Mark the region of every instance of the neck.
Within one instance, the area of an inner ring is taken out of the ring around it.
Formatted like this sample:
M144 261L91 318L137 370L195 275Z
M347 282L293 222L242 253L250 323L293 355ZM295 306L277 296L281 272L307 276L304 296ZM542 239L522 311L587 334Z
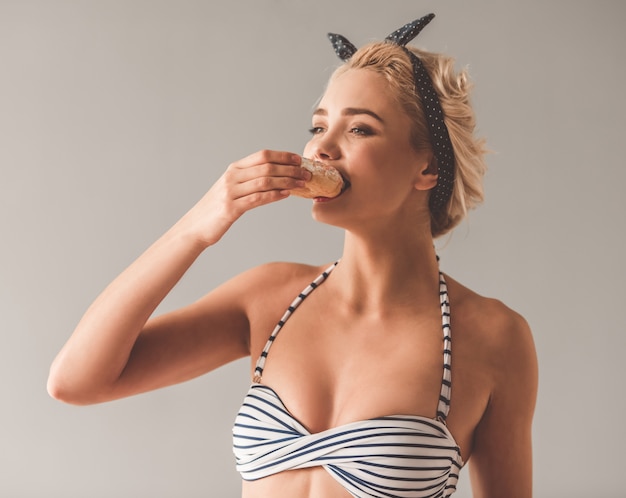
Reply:
M384 229L374 233L362 233L346 232L344 250L340 265L335 271L342 284L338 297L344 306L355 312L380 316L390 313L399 308L415 308L416 303L432 303L432 299L438 296L438 274L439 270L432 238L429 230L416 230L409 232L393 229Z

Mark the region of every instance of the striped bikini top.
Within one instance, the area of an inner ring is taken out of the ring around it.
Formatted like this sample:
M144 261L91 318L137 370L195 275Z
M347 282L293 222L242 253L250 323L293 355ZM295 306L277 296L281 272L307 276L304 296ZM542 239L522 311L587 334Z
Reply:
M441 498L450 496L456 488L459 472L463 464L458 446L445 424L450 402L451 376L451 347L449 302L445 280L440 272L440 296L443 336L443 377L436 419L413 415L390 415L350 423L312 434L291 414L275 390L260 383L265 363L271 345L289 317L314 289L324 282L337 263L335 263L314 280L291 304L272 332L256 365L254 380L237 415L233 429L233 449L236 460L236 467L244 480L252 481L284 471L321 466L353 496L359 498L429 497Z

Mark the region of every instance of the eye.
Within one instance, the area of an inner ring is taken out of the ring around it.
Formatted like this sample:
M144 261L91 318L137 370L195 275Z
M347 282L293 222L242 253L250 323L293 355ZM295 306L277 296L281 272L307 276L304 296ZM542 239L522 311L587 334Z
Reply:
M321 133L325 130L323 128L318 126L316 128L315 126L311 128L310 127L309 131L312 135L316 135Z
M360 126L355 126L350 129L350 133L354 135L361 136L368 136L373 134L372 129L366 126L358 125Z

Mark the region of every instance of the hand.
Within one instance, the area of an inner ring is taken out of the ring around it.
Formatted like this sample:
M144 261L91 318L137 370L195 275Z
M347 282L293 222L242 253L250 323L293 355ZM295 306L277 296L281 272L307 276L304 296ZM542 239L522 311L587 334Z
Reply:
M301 187L311 178L311 173L300 167L301 159L299 155L287 152L262 150L231 164L220 178L205 195L181 220L200 242L207 247L215 243L225 234L232 224L248 210L287 198L291 189Z

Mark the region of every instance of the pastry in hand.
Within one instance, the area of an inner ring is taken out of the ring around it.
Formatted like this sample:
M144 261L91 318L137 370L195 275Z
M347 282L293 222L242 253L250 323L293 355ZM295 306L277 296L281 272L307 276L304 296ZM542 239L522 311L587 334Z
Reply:
M301 166L311 172L312 178L306 182L304 187L293 189L290 191L292 195L308 198L324 197L331 198L338 196L344 188L345 182L338 170L321 162L306 158L302 158Z

